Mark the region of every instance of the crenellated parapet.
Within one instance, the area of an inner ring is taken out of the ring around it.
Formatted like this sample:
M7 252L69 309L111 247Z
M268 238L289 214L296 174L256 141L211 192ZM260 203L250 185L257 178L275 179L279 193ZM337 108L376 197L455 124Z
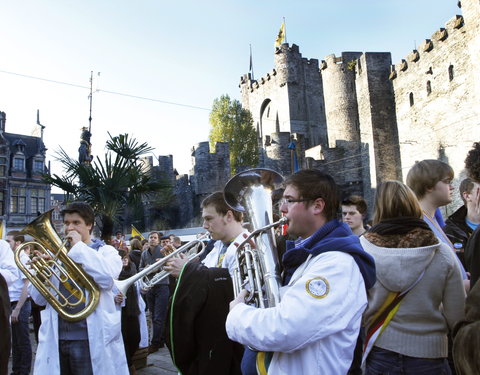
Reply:
M460 48L456 46L458 37L462 38L463 28L465 24L463 16L457 15L445 23L445 28L440 28L434 32L430 38L425 40L415 49L410 53L396 65L392 65L391 70L390 79L401 78L403 74L408 74L410 70L415 67L415 64L420 62L423 59L431 59L432 54L433 55L444 53L445 49Z

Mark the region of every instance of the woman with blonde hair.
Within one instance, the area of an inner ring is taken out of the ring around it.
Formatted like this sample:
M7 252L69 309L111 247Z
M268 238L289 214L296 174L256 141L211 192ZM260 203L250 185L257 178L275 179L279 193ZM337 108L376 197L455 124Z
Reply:
M367 375L382 374L451 374L447 359L448 355L448 343L447 334L464 315L465 294L460 270L451 250L448 246L440 242L422 218L422 211L414 192L400 181L386 181L378 187L376 194L372 228L360 240L364 250L375 258L377 282L368 292L368 307L364 314L364 323L366 330L364 353Z

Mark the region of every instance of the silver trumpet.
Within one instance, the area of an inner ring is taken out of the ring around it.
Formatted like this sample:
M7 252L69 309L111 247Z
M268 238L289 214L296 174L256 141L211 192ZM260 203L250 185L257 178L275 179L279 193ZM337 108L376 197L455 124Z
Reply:
M248 213L254 230L237 248L236 254L237 264L233 274L234 293L235 297L244 289L249 289L249 295L245 303L253 303L258 307L264 308L276 306L280 301L280 295L279 290L281 285L280 268L274 233L274 228L287 222L286 217L273 223L272 202L272 195L274 191L280 188L284 178L274 170L256 168L242 172L233 177L225 186L224 193L226 203L234 210Z
M193 240L180 247L173 252L160 259L156 262L145 268L129 278L124 280L114 280L115 285L122 294L125 295L130 286L140 279L141 281L141 289L145 290L149 290L170 275L170 272L162 270L149 279L147 276L148 275L159 270L172 258L182 253L188 254L188 262L199 256L205 251L205 243L202 241L209 237L207 233L195 240Z

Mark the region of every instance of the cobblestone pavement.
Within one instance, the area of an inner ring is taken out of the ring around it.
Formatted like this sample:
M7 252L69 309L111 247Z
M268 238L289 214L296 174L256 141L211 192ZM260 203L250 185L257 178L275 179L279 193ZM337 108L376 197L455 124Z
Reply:
M147 366L141 369L137 370L137 375L174 375L178 374L176 369L172 362L168 349L165 346L158 351L149 355L147 358ZM36 348L36 343L35 338L33 333L33 329L31 329L31 339L33 355L33 361L34 363ZM11 371L11 359L10 357L9 368L9 374ZM32 364L32 374L33 372L33 362Z

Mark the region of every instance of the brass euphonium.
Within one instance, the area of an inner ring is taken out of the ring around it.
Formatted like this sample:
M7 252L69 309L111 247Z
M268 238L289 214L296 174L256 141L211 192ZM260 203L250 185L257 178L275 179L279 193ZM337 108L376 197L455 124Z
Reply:
M74 322L84 319L92 313L98 304L100 292L98 287L91 277L77 264L67 256L68 251L65 244L58 235L51 222L52 209L42 214L25 227L20 233L32 236L36 241L27 242L16 248L14 255L16 264L32 284L64 320ZM47 255L53 259L48 260L41 259L27 267L20 261L20 252L30 244L39 251L41 255ZM71 291L70 296L63 296L60 292L58 284L69 284L67 290ZM86 304L81 311L74 313L68 311L82 303ZM53 280L57 279L58 283Z
M279 289L281 285L280 268L274 233L274 228L287 222L287 218L283 218L273 223L272 200L272 195L274 191L280 188L284 178L274 170L256 168L248 170L240 173L231 178L224 188L224 195L226 203L234 210L248 213L254 230L237 248L236 255L237 263L233 276L234 293L235 297L244 289L249 289L249 296L246 303L254 302L256 306L261 308L272 307L280 302L280 296Z

